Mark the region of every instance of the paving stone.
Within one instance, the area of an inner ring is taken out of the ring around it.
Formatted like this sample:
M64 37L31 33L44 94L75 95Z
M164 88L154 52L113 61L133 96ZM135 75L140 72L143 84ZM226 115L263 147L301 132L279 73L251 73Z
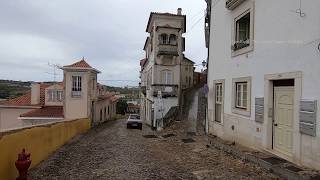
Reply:
M94 180L98 179L155 180L161 179L166 180L184 179L182 180L207 179L209 180L214 179L253 179L251 180L260 179L265 180L281 178L253 164L245 162L221 151L213 148L206 148L207 141L205 136L196 136L196 142L187 145L181 142L181 139L185 137L185 133L182 122L168 130L164 130L161 134L175 133L176 137L169 138L164 141L157 139L148 139L143 137L143 135L151 135L160 136L160 133L154 132L144 127L142 131L134 131L126 129L126 120L119 120L106 123L97 128L92 129L88 132L74 139L52 154L49 158L38 165L30 171L29 179L33 180L52 179L66 180L73 179L85 179Z

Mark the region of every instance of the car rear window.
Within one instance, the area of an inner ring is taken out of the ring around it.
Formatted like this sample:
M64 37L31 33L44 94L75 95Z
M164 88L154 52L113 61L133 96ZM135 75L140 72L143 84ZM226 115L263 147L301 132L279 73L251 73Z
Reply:
M130 115L130 119L140 119L140 116L138 115Z

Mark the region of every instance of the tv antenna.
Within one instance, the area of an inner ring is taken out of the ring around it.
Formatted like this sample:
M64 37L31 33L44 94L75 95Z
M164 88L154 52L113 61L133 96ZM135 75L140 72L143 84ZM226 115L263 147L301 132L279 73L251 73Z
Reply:
M53 77L53 82L56 83L57 69L61 68L62 67L58 64L52 64L49 62L48 61L48 66L52 67L53 69L53 75L52 73Z

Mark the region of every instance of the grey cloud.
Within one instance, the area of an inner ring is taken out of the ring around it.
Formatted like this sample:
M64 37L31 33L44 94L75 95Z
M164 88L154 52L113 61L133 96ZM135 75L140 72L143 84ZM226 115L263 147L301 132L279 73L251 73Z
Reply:
M11 1L7 0L2 2L0 8L0 21L2 25L0 29L0 35L15 34L19 34L22 36L35 37L29 41L31 42L19 41L9 44L18 44L10 48L10 56L7 42L0 42L0 56L6 59L0 60L0 78L25 79L40 81L51 79L52 75L42 75L36 74L46 69L51 69L45 64L49 61L63 65L72 63L84 56L88 59L88 62L103 72L98 78L120 80L118 79L139 80L139 60L144 57L142 49L146 37L145 28L149 15L150 11L167 12L175 13L178 7L183 8L183 13L187 14L188 29L201 17L201 12L205 7L205 2L200 0L104 0L57 0L53 1L33 0L27 1L21 0ZM204 46L203 25L203 19L193 29L191 33L186 34L187 42L186 50L185 54L199 64L206 56L206 51ZM43 49L47 48L49 53L46 58L45 55L41 54L41 59L18 47L32 45L36 48L37 43L36 39L46 39L48 42ZM9 68L14 69L18 67L21 70L28 68L22 77L18 75L10 76L6 75L7 71L3 68ZM111 85L115 85L138 84L130 82L119 82L105 81ZM22 65L18 63L23 62L30 61L30 66ZM9 62L17 63L11 67ZM55 47L57 43L60 48ZM49 50L54 48L54 52Z

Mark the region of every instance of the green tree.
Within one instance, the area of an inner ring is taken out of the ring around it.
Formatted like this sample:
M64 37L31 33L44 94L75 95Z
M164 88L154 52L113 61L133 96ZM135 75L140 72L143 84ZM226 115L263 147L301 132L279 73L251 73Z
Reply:
M126 111L126 110L128 106L127 102L124 100L121 99L117 102L116 107L117 114L120 114L125 115Z

